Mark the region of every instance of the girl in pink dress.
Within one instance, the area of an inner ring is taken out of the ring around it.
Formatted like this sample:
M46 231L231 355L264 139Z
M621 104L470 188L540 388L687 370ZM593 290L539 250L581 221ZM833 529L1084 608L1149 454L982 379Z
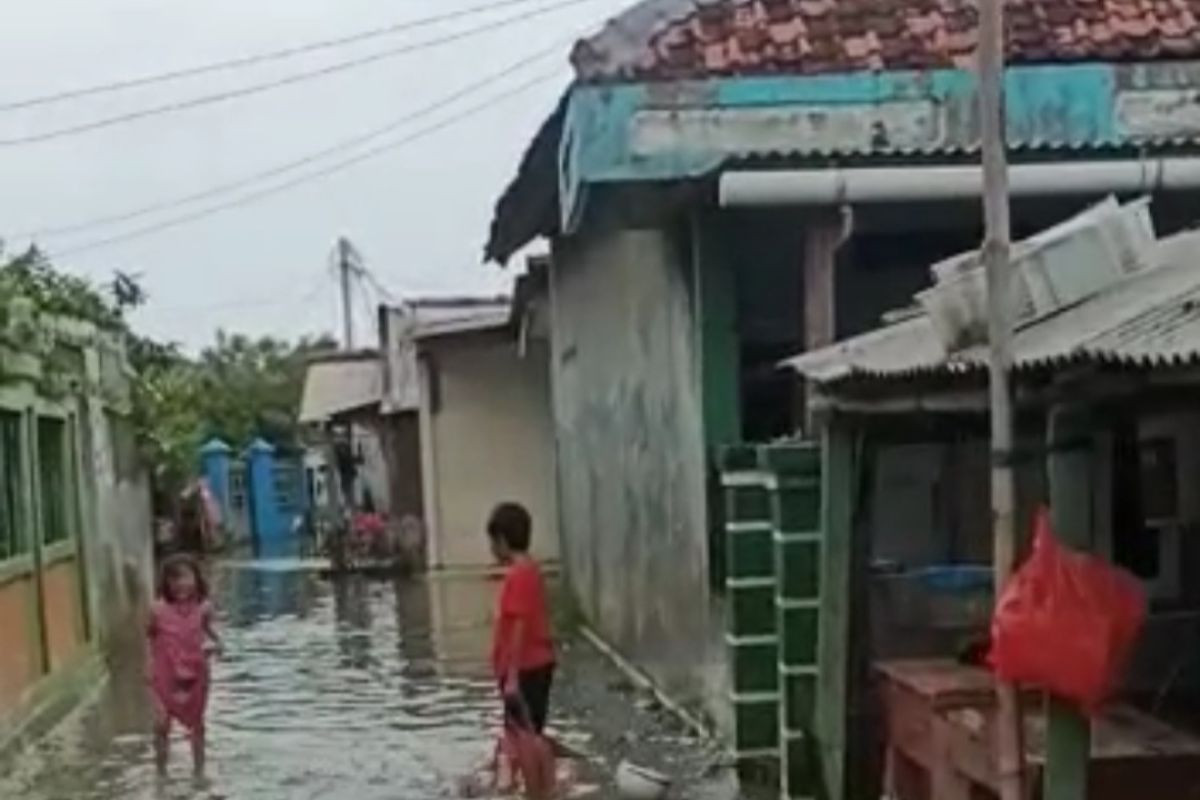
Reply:
M209 656L219 648L220 642L213 628L213 613L208 600L208 585L196 561L185 554L166 559L161 568L158 598L154 605L147 632L149 647L149 676L155 715L155 746L156 764L160 774L166 774L170 729L173 719L183 725L190 734L196 777L203 777L205 762L205 718L210 678Z

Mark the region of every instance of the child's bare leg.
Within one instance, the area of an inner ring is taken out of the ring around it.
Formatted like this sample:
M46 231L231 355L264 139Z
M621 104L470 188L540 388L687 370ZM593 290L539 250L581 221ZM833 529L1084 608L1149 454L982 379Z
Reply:
M154 742L155 762L157 771L160 776L166 776L169 756L169 737L170 727L168 721L159 719L155 721L154 732Z
M194 772L194 776L198 779L203 779L206 771L206 732L204 727L200 726L193 730L191 736L191 742Z

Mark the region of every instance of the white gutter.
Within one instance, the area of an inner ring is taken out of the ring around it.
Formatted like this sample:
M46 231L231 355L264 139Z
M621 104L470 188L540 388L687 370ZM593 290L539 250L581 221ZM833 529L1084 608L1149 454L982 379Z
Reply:
M746 171L727 171L720 176L719 193L721 206L819 206L882 202L915 202L980 197L983 177L979 166L925 166ZM1200 158L1179 157L1129 160L1070 162L1013 165L1009 173L1011 196L1133 193L1200 188Z

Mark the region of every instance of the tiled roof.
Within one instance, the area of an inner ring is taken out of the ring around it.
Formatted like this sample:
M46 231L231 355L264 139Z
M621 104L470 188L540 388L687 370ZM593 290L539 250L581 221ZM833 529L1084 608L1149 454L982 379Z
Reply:
M900 70L969 67L976 44L976 4L970 0L645 0L610 23L601 33L578 44L572 58L580 80L701 78L722 75L787 73L814 74L876 70ZM1010 60L1016 63L1149 60L1200 57L1200 0L1010 0L1006 5Z

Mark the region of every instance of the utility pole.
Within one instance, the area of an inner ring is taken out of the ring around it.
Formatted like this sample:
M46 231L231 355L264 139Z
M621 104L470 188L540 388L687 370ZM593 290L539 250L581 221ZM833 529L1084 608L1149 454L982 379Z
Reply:
M1005 56L1004 0L981 0L979 14L978 70L985 229L985 239L982 251L987 280L989 323L989 383L992 463L991 494L993 533L994 590L997 601L1009 579L1015 558L1015 482L1013 470L1013 416L1010 380L1014 318L1014 304L1010 258L1011 239L1003 84ZM1014 685L997 683L997 762L1001 800L1024 800L1023 726L1018 692Z
M340 237L337 243L337 255L342 307L343 337L343 347L347 350L352 350L354 346L354 340L351 289L351 281L355 266L353 262L354 248L346 237Z

